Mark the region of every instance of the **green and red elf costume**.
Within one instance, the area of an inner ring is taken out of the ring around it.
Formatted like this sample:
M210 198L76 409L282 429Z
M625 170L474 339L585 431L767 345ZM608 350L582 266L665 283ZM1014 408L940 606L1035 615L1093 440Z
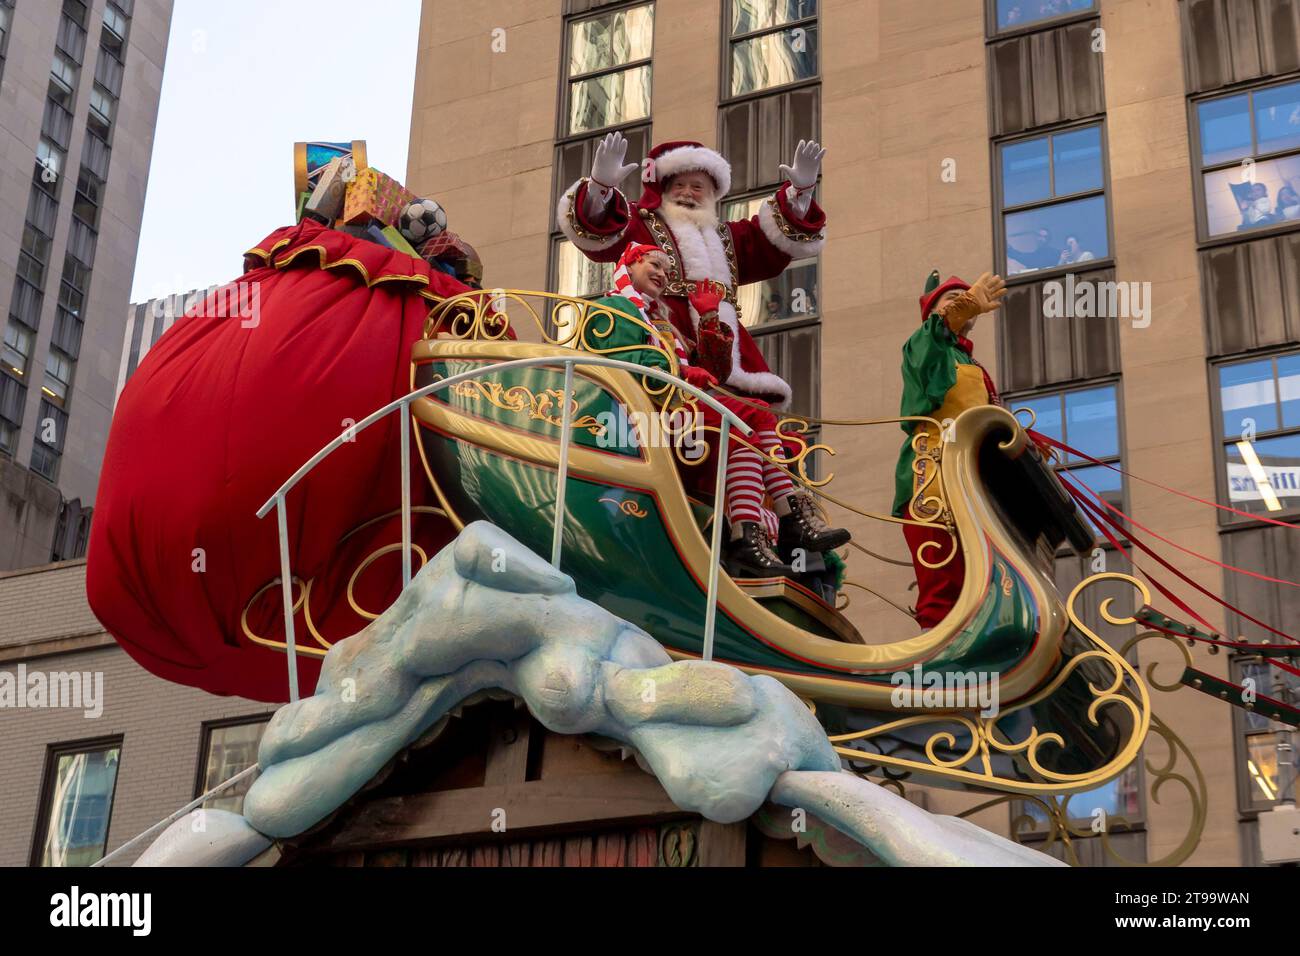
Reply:
M941 283L938 271L931 272L920 300L922 324L906 341L901 354L903 387L899 417L926 416L942 424L969 408L992 403L1000 404L994 384L986 370L973 358L973 343L960 332L982 311L969 292L971 285L954 276ZM964 561L960 550L944 567L928 568L917 557L922 546L931 541L938 545L925 550L932 564L951 550L953 541L941 522L933 526L903 525L903 531L912 555L918 586L916 619L923 628L935 627L955 605L964 580ZM943 439L939 428L927 422L905 421L900 424L908 436L900 452L896 470L896 491L892 513L895 517L925 520L933 519L942 505L942 495L934 483L921 492L929 474L925 469L915 472L914 438L926 448L933 448ZM948 291L964 292L940 313L937 309L939 301ZM922 505L920 498L939 497L940 505Z

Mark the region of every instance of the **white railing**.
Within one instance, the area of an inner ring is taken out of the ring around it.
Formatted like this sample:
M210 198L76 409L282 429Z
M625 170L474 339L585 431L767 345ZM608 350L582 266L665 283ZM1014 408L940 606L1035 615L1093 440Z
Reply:
M686 382L660 370L615 359L577 353L571 358L544 357L505 361L447 377L392 401L341 433L303 464L256 512L261 519L274 507L277 513L290 700L298 701L295 632L285 502L287 494L316 466L343 444L353 441L356 434L397 410L401 418L401 491L403 588L411 581L410 403L460 382L499 371L533 367L564 366L564 393L551 562L558 570L560 564L573 404L573 371L575 366L595 366L619 369L668 383L700 400L720 414L721 419L708 592L702 659L712 659L715 627L722 520L730 431L734 426L745 435L753 434L751 427L709 395ZM102 866L260 768L254 764L195 799L91 865Z
M601 356L576 353L571 357L542 357L504 361L440 379L387 404L345 430L304 463L257 511L257 518L265 517L274 507L277 514L281 572L280 577L285 628L290 701L299 700L292 586L285 501L289 492L324 459L369 426L398 410L401 420L401 504L403 588L411 580L410 410L412 402L461 382L499 372L525 368L564 366L562 416L551 562L558 570L560 566L573 404L573 375L575 366L614 368L669 383L715 410L721 418L709 576L702 659L711 661L714 641L722 527L730 432L733 427L750 436L753 429L709 394L668 373L653 368Z

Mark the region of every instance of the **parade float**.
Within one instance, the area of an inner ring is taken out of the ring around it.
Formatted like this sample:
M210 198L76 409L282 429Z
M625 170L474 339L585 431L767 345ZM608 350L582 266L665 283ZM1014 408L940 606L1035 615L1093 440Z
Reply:
M856 545L815 556L788 576L731 576L721 564L723 482L728 451L748 430L717 398L766 374L743 358L713 391L691 385L664 328L604 300L482 286L482 264L439 207L369 166L363 143L300 143L295 158L298 219L247 251L243 277L211 294L159 341L121 395L110 437L88 560L88 591L95 614L138 663L170 682L284 704L268 728L242 816L225 815L196 850L179 814L147 861L239 863L306 846L331 823L355 832L359 799L446 730L449 717L488 694L515 699L550 736L578 734L632 757L659 781L674 813L726 824L773 819L774 805L809 811L827 862L1038 864L1053 861L956 818L926 814L900 796L912 785L947 787L1038 809L1067 860L1079 830L1068 800L1104 785L1143 758L1153 791L1178 789L1190 808L1186 839L1159 863L1187 859L1204 820L1205 785L1193 756L1157 714L1153 695L1185 689L1241 704L1243 689L1192 667L1190 643L1246 649L1295 674L1294 643L1247 646L1216 634L1161 578L1100 571L1063 595L1052 578L1057 552L1093 555L1097 528L1117 551L1195 588L1119 510L1056 474L1056 459L1074 450L1034 431L1032 416L989 401L948 416L886 416L839 425L907 430L915 496L901 516L842 499L811 463L832 450L807 438L819 419L779 412L781 444L762 453L821 508L934 533L917 568L940 569L957 560L959 593L940 622L906 639L881 644L844 614L845 569L868 581L874 554ZM732 291L824 228L816 204L792 208L780 191L764 211L723 238ZM586 184L568 192L560 208L583 252L600 257L634 226L669 253L671 288L685 286L687 256L648 203L624 209L618 230L583 220ZM1133 647L1151 640L1172 648L1173 673L1138 672ZM1118 648L1089 626L1092 599L1105 623L1138 631ZM992 711L962 693L972 675L995 682L999 699ZM1259 693L1253 710L1296 725L1296 710ZM639 346L607 345L618 322L644 328ZM936 694L898 695L899 674L932 681ZM690 156L699 144L666 144Z

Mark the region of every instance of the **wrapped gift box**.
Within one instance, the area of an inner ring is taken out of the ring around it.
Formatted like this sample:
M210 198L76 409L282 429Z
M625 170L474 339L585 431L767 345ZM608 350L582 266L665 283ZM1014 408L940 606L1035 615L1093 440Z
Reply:
M399 182L372 168L357 171L356 177L347 185L342 218L347 224L361 225L376 221L380 226L397 226L401 213L405 207L419 198L402 186Z

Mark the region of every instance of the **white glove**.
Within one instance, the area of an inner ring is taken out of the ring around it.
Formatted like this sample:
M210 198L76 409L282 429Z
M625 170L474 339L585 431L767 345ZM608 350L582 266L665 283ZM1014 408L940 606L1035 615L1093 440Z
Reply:
M603 220L615 188L638 164L624 164L628 145L627 141L620 132L612 132L601 139L595 151L590 176L591 182L586 194L584 213L590 221L599 222Z
M628 143L620 132L613 132L605 136L598 144L594 155L590 177L599 186L610 188L616 187L629 173L637 168L637 163L624 164Z
M796 148L793 166L783 164L779 166L779 172L782 179L786 179L797 189L804 190L815 185L820 172L821 162L826 152L817 142L801 140Z

